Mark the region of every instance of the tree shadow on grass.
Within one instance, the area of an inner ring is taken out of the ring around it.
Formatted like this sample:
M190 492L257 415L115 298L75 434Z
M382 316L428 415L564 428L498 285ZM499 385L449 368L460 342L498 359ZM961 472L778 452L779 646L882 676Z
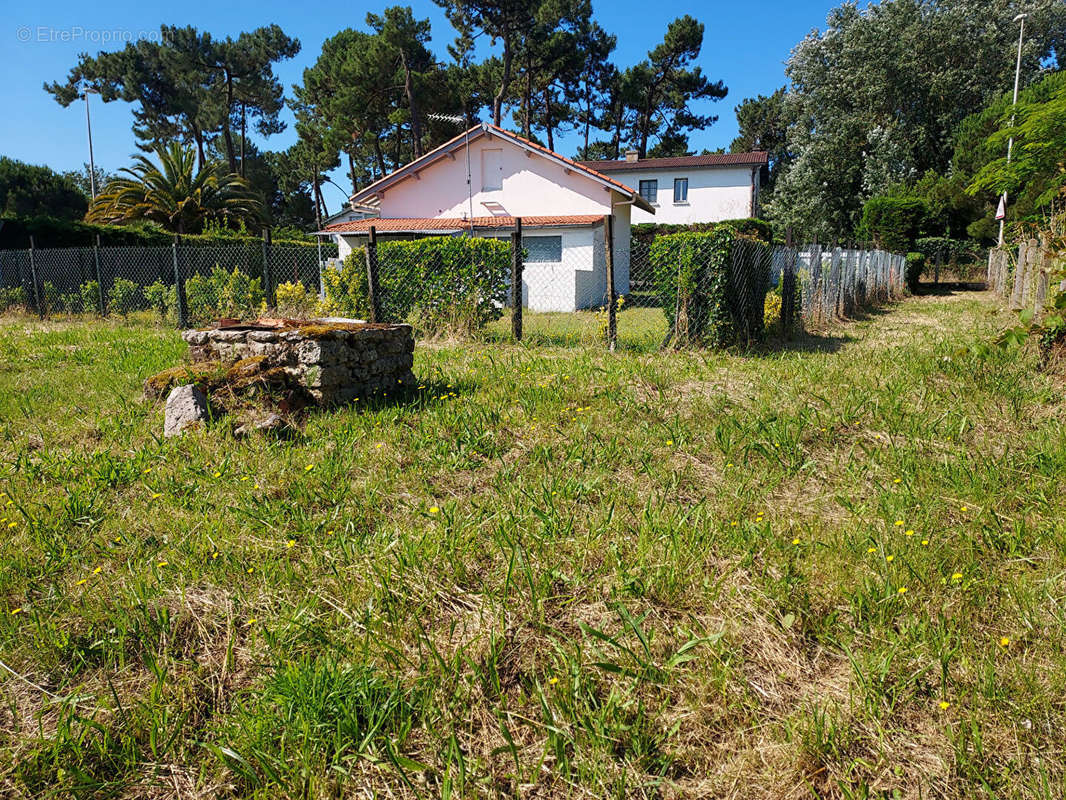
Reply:
M918 296L951 296L957 293L963 293L982 292L987 290L987 284L983 281L957 281L945 282L940 283L924 282L919 283L914 294Z

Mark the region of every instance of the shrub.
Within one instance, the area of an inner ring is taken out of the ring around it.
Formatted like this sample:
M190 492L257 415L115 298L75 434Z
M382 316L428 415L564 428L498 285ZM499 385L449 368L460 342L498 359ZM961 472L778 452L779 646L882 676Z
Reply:
M913 293L917 291L920 278L924 268L926 259L924 254L919 252L908 252L905 257L906 261L905 268L905 279L909 290Z
M42 286L43 292L43 297L45 308L45 314L61 309L60 298L60 294L55 284L49 281L44 281Z
M633 240L649 243L658 236L689 232L694 233L704 233L712 231L720 225L724 225L730 227L743 236L760 240L769 244L773 242L773 232L771 223L757 218L740 218L721 222L703 223L673 224L669 223L638 223L631 226L631 236Z
M100 312L100 285L98 281L94 280L90 280L83 283L79 288L82 310L87 312L91 311Z
M326 315L365 319L369 318L369 305L365 256L365 251L360 248L354 250L344 258L339 269L325 268L322 273L322 279L325 298L320 306Z
M69 314L80 314L84 309L80 292L71 292L69 293L64 293L60 295L58 308L64 313Z
M979 259L981 254L981 249L978 244L970 240L961 240L944 237L924 237L916 240L914 251L924 255L928 264L939 258L942 263L949 264L953 266L963 263L971 263Z
M927 205L920 197L874 196L865 203L857 232L860 238L873 242L877 247L896 253L901 253L914 250L914 243L924 230L927 224L929 214Z
M765 330L775 330L780 328L782 307L782 297L779 288L766 294L764 305L763 325Z
M307 290L304 284L300 282L284 282L277 285L276 290L276 312L284 317L307 318L314 316L318 301L317 296Z
M171 285L167 285L158 280L144 289L144 294L148 307L158 315L161 321L166 321L174 319L177 306L176 288Z
M142 304L142 296L141 287L135 282L122 278L115 278L108 293L108 304L110 309L124 315L140 309Z
M716 347L760 337L763 332L764 303L769 281L770 248L765 244L741 238L732 227L721 225L710 233L683 233L657 237L650 248L651 263L671 332L673 346L702 345Z
M503 314L510 264L510 245L505 241L457 236L453 237L431 237L410 241L380 242L378 248L380 305L383 320L411 322L423 335L459 334L469 335ZM360 248L346 257L340 270L325 270L323 280L326 298L323 307L326 313L363 318L370 316L364 251Z
M23 287L19 286L13 287L0 287L0 312L5 312L15 310L24 310L28 305L25 291Z
M223 317L246 318L257 314L264 301L264 295L259 278L252 278L236 267L231 273L217 264L208 275L194 275L185 282L185 290L189 321L193 325L204 324Z

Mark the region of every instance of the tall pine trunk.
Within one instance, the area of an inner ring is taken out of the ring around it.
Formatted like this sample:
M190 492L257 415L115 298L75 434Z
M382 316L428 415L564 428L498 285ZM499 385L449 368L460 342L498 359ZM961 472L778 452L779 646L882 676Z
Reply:
M405 92L408 102L411 119L411 128L413 147L413 156L415 160L422 156L422 134L420 112L413 86L412 74L408 64L406 54L401 51L401 61L405 75Z
M223 118L223 134L226 147L229 170L231 174L237 173L237 168L234 144L232 136L230 115L233 107L233 79L231 74L227 70L226 75L226 100Z
M502 125L502 106L510 85L513 56L511 45L511 35L509 32L503 39L502 70L500 88L493 100L493 124L498 127Z

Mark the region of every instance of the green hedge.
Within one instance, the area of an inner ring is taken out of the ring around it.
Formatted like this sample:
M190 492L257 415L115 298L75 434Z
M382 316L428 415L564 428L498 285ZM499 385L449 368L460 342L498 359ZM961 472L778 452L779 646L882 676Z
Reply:
M925 230L929 220L929 210L924 200L914 197L876 196L869 199L864 205L862 217L856 232L860 238L873 243L878 247L896 253L903 253L914 250L915 242Z
M37 248L53 248L90 247L99 239L102 246L169 246L174 240L174 235L154 225L106 225L67 220L46 216L24 217L4 215L0 219L0 249L28 249L31 235ZM215 229L203 234L182 236L182 241L188 244L211 244L244 241L260 241L260 237L251 235L246 231L232 231ZM271 238L274 243L315 246L314 237L304 237L290 229L284 229Z
M757 218L740 218L718 222L679 224L655 223L639 223L631 226L631 239L650 243L655 237L680 233L703 233L710 232L723 225L731 228L741 235L771 244L773 243L773 229L771 223Z
M908 288L911 293L917 293L919 282L926 263L926 258L924 254L920 252L908 252L905 257L905 278Z
M507 296L507 284L510 268L510 246L506 241L455 236L451 237L431 237L409 241L381 241L377 245L380 303L383 321L411 322L422 335L456 334L469 335L501 316ZM340 270L326 270L323 280L326 299L325 307L330 313L361 318L370 317L364 251L358 248L345 259Z
M670 340L674 347L695 346L719 347L762 337L763 331L763 314L768 285L771 253L769 245L742 237L733 226L720 224L714 230L704 233L682 233L660 236L653 241L650 251L651 264L671 331ZM742 260L743 268L733 269L734 255Z

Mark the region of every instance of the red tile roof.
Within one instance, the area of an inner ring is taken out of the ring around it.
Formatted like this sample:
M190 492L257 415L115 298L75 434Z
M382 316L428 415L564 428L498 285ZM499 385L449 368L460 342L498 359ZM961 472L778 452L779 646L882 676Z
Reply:
M372 225L379 233L419 233L424 232L443 233L464 231L470 229L470 221L458 218L368 218L357 220L335 223L326 227L322 233L367 233ZM564 215L559 216L521 216L523 228L583 226L596 224L605 219L603 215ZM514 217L508 216L473 217L473 229L510 229L515 227Z
M744 153L712 154L692 156L640 159L636 161L616 160L597 160L576 162L585 167L600 172L626 171L648 169L750 165L766 165L768 161L768 153L764 151L756 151Z

